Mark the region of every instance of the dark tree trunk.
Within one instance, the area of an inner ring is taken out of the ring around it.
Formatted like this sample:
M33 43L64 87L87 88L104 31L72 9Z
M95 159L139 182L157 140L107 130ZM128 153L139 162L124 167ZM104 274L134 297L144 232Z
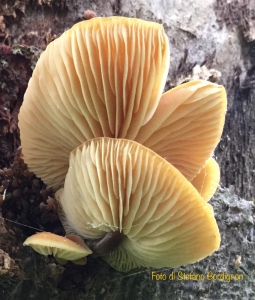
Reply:
M237 194L249 200L253 200L255 193L255 109L255 97L254 64L247 72L244 82L241 84L239 79L239 75L237 72L233 87L235 91L235 96L233 104L228 110L224 132L222 139L216 152L217 157L220 164L222 177L221 181L224 186L233 186ZM247 56L251 58L255 57L254 44L252 43L248 52Z
M255 276L254 209L252 202L255 195L255 51L255 2L243 0L231 1L216 0L202 1L198 0L142 1L126 1L110 0L106 1L40 0L1 0L0 5L0 203L8 186L0 213L6 218L30 227L26 227L0 219L0 300L43 299L165 299L255 299ZM156 271L167 275L176 274L173 280L155 280L152 276L154 270L148 269L135 270L125 274L114 271L102 260L89 258L87 265L80 267L69 263L64 267L57 264L53 258L44 257L21 245L27 236L35 232L31 227L61 233L62 228L54 211L42 212L39 208L40 202L52 194L43 183L28 173L22 164L13 176L9 170L20 144L17 123L17 116L29 78L40 54L50 42L75 23L82 20L85 9L92 9L100 16L120 15L145 19L162 23L169 37L171 52L171 66L166 87L172 87L188 79L199 78L213 81L226 86L228 97L228 110L223 135L215 154L221 168L221 185L227 189L221 188L211 201L222 237L221 248L211 256L196 264L174 269L167 269ZM178 280L178 272L189 274L201 275L198 280ZM12 184L14 175L20 176L21 182ZM218 278L210 279L207 273L219 274ZM236 257L241 255L241 266L237 267ZM235 274L233 278L228 282L227 274Z

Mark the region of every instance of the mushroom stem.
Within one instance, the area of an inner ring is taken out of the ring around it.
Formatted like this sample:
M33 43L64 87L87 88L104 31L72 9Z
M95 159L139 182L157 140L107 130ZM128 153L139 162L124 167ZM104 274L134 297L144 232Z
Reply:
M111 231L107 233L106 234L106 235L100 239L87 241L86 244L88 246L95 256L105 256L109 254L115 250L120 245L123 240L125 236L122 232L116 231L115 232Z

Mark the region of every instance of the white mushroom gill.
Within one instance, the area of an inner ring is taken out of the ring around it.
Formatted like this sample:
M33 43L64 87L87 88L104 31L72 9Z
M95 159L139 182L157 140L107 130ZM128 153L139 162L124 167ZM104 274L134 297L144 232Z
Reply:
M226 110L226 93L222 86L201 80L191 81L162 94L169 66L169 44L162 25L141 20L118 17L96 18L76 24L48 46L38 62L29 83L19 115L19 123L23 156L30 169L48 185L56 189L63 186L68 166L69 153L85 141L98 137L124 138L136 141L153 150L173 164L190 181L199 173L210 157L221 136Z
M210 254L218 248L220 240L218 228L210 205L206 203L216 190L219 180L219 167L211 156L221 137L226 111L226 92L222 86L201 80L189 82L163 93L169 66L170 57L168 40L162 25L141 20L121 17L95 18L75 25L50 44L40 58L29 82L19 116L19 124L23 157L30 170L56 191L56 196L61 205L59 213L65 227L90 240L89 245L95 254L102 255L117 270L125 271L138 266L171 267L194 262Z
M72 229L85 239L98 239L110 232L119 232L125 236L118 245L105 259L117 270L126 271L135 266L159 267L174 267L195 262L214 252L219 246L220 238L218 228L212 212L212 207L204 201L192 184L175 168L171 164L151 150L133 141L123 139L97 138L84 143L73 151L70 156L70 164L63 189L57 192L57 197L67 222Z

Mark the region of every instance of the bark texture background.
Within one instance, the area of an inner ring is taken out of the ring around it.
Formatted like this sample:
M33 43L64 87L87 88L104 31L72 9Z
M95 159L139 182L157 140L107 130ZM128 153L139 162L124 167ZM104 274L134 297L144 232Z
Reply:
M245 280L232 280L228 284L227 280L189 280L157 281L151 279L151 269L136 270L124 275L113 270L104 261L90 259L85 267L77 267L70 263L64 267L57 265L54 259L40 256L31 250L22 247L22 243L30 232L19 226L0 220L0 299L150 299L251 299L255 297L254 269L255 265L254 217L255 173L255 25L255 2L246 0L209 0L205 1L195 0L135 0L84 1L64 0L1 0L0 9L0 168L9 167L19 146L19 137L15 121L29 77L40 53L48 43L74 24L82 20L85 9L92 9L100 16L124 15L162 23L169 37L171 53L171 63L166 90L190 78L201 78L222 84L226 87L228 95L228 109L225 128L221 141L215 153L217 160L220 164L222 174L221 185L230 189L221 189L210 202L214 207L222 236L222 242L219 251L201 262L173 270L160 270L166 274L182 272L208 275L206 272L242 274ZM22 215L26 206L21 200L20 208L11 214L20 217L18 220L23 223ZM242 263L239 269L233 269L237 254L242 256ZM38 225L32 217L32 224ZM36 215L36 206L33 211ZM235 194L245 199L238 198Z

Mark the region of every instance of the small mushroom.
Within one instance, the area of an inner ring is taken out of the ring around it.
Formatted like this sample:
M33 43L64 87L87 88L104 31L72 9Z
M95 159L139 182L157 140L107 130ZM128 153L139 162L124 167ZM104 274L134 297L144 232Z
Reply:
M45 256L49 255L53 255L59 263L63 264L67 262L68 260L72 261L77 264L86 264L86 256L93 252L88 248L80 237L76 236L68 236L64 237L48 232L41 232L31 236L27 238L23 245L32 247L35 251Z
M94 254L102 256L111 266L120 271L126 271L140 266L157 268L166 267L173 267L193 263L211 254L218 249L220 241L219 231L214 217L212 207L204 201L194 186L171 164L151 150L131 140L106 138L97 138L84 143L71 152L69 169L66 178L64 188L59 190L56 194L56 198L60 205L62 211L61 216L66 231L74 231L84 238Z
M84 14L84 18L85 20L89 20L96 17L96 13L92 10L89 10L89 9L85 11Z

